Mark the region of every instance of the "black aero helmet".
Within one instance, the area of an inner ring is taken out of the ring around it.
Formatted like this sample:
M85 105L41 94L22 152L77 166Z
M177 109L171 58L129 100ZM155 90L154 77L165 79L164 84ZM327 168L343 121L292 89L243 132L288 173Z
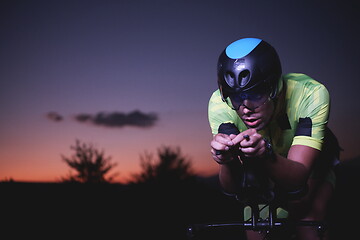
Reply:
M263 40L256 38L243 38L232 43L226 47L224 51L220 55L218 61L218 83L222 96L223 100L234 95L255 91L265 91L269 93L271 98L275 98L282 86L281 78L282 72L280 60L276 51L271 45Z

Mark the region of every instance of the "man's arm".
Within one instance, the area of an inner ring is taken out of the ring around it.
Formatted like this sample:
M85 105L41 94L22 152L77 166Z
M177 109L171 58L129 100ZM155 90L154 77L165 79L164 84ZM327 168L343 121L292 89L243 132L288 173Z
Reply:
M239 170L241 167L241 159L231 161L231 156L227 150L231 147L238 144L240 149L244 153L244 157L257 158L261 161L263 161L268 175L277 185L285 190L291 191L298 190L305 185L311 172L313 163L320 153L320 151L310 147L301 145L295 145L290 148L287 158L281 156L275 153L270 158L266 154L266 144L262 136L253 129L249 129L236 136L231 137L222 135L215 135L211 144L213 157L215 161L225 163L220 165L219 178L221 185L226 192L233 193L239 191L241 174ZM216 150L226 150L220 155L216 155ZM243 135L250 135L249 140L245 139ZM232 144L228 143L231 138Z
M306 183L311 172L314 161L319 157L320 151L316 149L307 146L299 145L293 145L290 149L287 158L281 156L275 153L275 157L273 160L269 159L265 159L265 165L268 171L270 177L277 185L286 190L292 191L297 190L303 187Z
M219 164L219 178L220 184L224 191L228 193L235 193L239 191L241 187L241 183L242 173L241 168L241 164L239 156L234 155L232 149L233 151L235 147L232 141L232 139L236 137L236 135L232 134L229 135L221 133L219 133L213 136L213 140L211 142L211 151L213 159Z

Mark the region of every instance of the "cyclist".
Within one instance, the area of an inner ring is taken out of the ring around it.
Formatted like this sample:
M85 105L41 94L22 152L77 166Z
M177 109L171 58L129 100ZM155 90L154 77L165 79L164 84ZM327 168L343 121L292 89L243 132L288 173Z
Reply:
M283 74L280 61L276 50L264 40L256 38L242 38L228 45L220 55L218 61L218 89L214 91L209 101L208 112L208 117L213 136L211 143L211 151L213 159L219 164L219 181L225 193L242 198L243 176L242 166L247 162L253 162L260 172L261 177L266 176L273 185L289 193L304 192L303 196L293 200L287 200L284 206L290 219L320 221L326 218L328 204L334 190L335 176L332 167L339 157L339 147L336 139L327 126L329 117L330 103L329 93L325 86L305 74L297 73ZM318 239L318 233L315 227L297 227L296 234L298 239ZM219 127L232 124L239 132L219 133ZM247 231L247 239L262 239L262 234L255 231Z

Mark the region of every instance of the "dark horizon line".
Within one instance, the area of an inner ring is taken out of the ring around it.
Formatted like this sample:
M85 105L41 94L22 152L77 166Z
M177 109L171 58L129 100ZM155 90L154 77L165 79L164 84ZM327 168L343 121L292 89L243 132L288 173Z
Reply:
M49 181L35 181L17 180L11 178L11 177L6 180L0 180L0 183L10 183L35 184L73 184L82 184L84 183L76 182L62 182L61 180L55 181L57 180ZM360 155L358 156L346 159L340 160L340 164L344 164L352 166L353 165L359 165L360 168ZM196 173L193 175L199 179L211 179L218 176L218 174L216 173L209 175L204 176L203 174ZM132 184L131 180L129 180L125 182L116 181L104 182L104 184L111 184L116 185L116 184L120 185L124 185L124 186Z

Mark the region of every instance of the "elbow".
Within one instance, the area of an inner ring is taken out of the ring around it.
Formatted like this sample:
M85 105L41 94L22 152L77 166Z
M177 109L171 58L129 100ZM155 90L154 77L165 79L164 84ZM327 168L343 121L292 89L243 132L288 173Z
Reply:
M303 197L308 193L308 186L307 179L302 180L289 182L289 184L282 186L278 189L282 196L283 195L286 199L291 200L298 200Z

